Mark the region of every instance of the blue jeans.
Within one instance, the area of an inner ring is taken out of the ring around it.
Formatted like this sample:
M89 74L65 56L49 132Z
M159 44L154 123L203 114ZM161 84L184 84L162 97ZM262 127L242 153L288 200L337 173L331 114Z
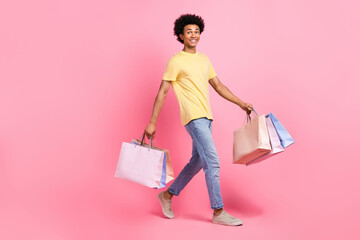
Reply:
M220 190L219 171L220 167L219 160L212 137L212 120L205 118L199 118L189 122L185 127L192 139L192 156L190 160L177 177L168 190L173 194L177 196L187 184L202 168L205 173L205 177L212 210L213 209L218 209L224 207Z

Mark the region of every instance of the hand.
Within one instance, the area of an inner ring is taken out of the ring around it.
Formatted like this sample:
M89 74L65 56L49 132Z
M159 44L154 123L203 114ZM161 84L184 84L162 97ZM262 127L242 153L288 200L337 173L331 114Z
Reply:
M156 126L155 124L150 122L145 129L145 133L148 139L153 138L154 140L155 136Z
M241 107L244 111L246 111L248 115L250 114L253 109L253 105L249 103L243 103Z

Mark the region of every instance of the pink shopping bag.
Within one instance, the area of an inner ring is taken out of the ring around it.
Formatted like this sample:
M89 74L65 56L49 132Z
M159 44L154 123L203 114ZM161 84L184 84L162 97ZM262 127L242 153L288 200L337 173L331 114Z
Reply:
M233 164L246 164L266 154L271 151L271 148L269 136L267 129L265 117L264 115L259 116L255 111L252 111L256 113L256 116L251 119L251 115L247 115L248 123L235 131L234 130L233 147Z
M267 128L269 135L270 140L271 150L270 152L246 164L247 166L256 163L258 163L269 158L270 157L278 153L280 153L284 151L284 149L281 144L279 137L276 131L271 119L268 117L265 118L266 122Z

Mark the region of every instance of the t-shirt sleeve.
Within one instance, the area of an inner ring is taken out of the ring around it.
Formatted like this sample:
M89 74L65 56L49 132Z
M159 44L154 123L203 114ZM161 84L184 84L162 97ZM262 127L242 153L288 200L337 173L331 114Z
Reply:
M209 80L215 77L216 76L218 75L216 74L214 69L210 61L209 74Z
M170 59L167 63L165 71L162 79L166 81L176 81L177 77L179 73L179 68L174 59Z

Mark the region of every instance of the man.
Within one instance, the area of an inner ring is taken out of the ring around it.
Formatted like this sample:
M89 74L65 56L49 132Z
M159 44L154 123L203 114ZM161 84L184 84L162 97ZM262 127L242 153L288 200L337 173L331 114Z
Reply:
M205 176L211 207L214 211L213 216L213 222L219 224L237 226L242 225L242 221L230 215L222 209L224 206L220 190L219 175L219 160L212 137L212 122L213 118L209 102L209 83L219 95L237 105L249 114L251 113L252 105L242 101L230 92L228 88L221 83L214 70L210 61L207 56L196 51L196 47L200 39L200 35L204 29L204 20L199 16L191 14L185 14L176 19L173 34L177 36L177 40L185 45L182 50L169 59L160 88L156 97L150 122L145 129L145 133L148 138L155 138L156 123L166 97L168 90L172 86L180 106L181 121L184 126L191 137L193 141L192 152L192 156L189 162L184 168L169 188L158 195L164 215L169 218L174 218L174 214L171 208L171 198L175 195L177 196L190 180L203 168Z

